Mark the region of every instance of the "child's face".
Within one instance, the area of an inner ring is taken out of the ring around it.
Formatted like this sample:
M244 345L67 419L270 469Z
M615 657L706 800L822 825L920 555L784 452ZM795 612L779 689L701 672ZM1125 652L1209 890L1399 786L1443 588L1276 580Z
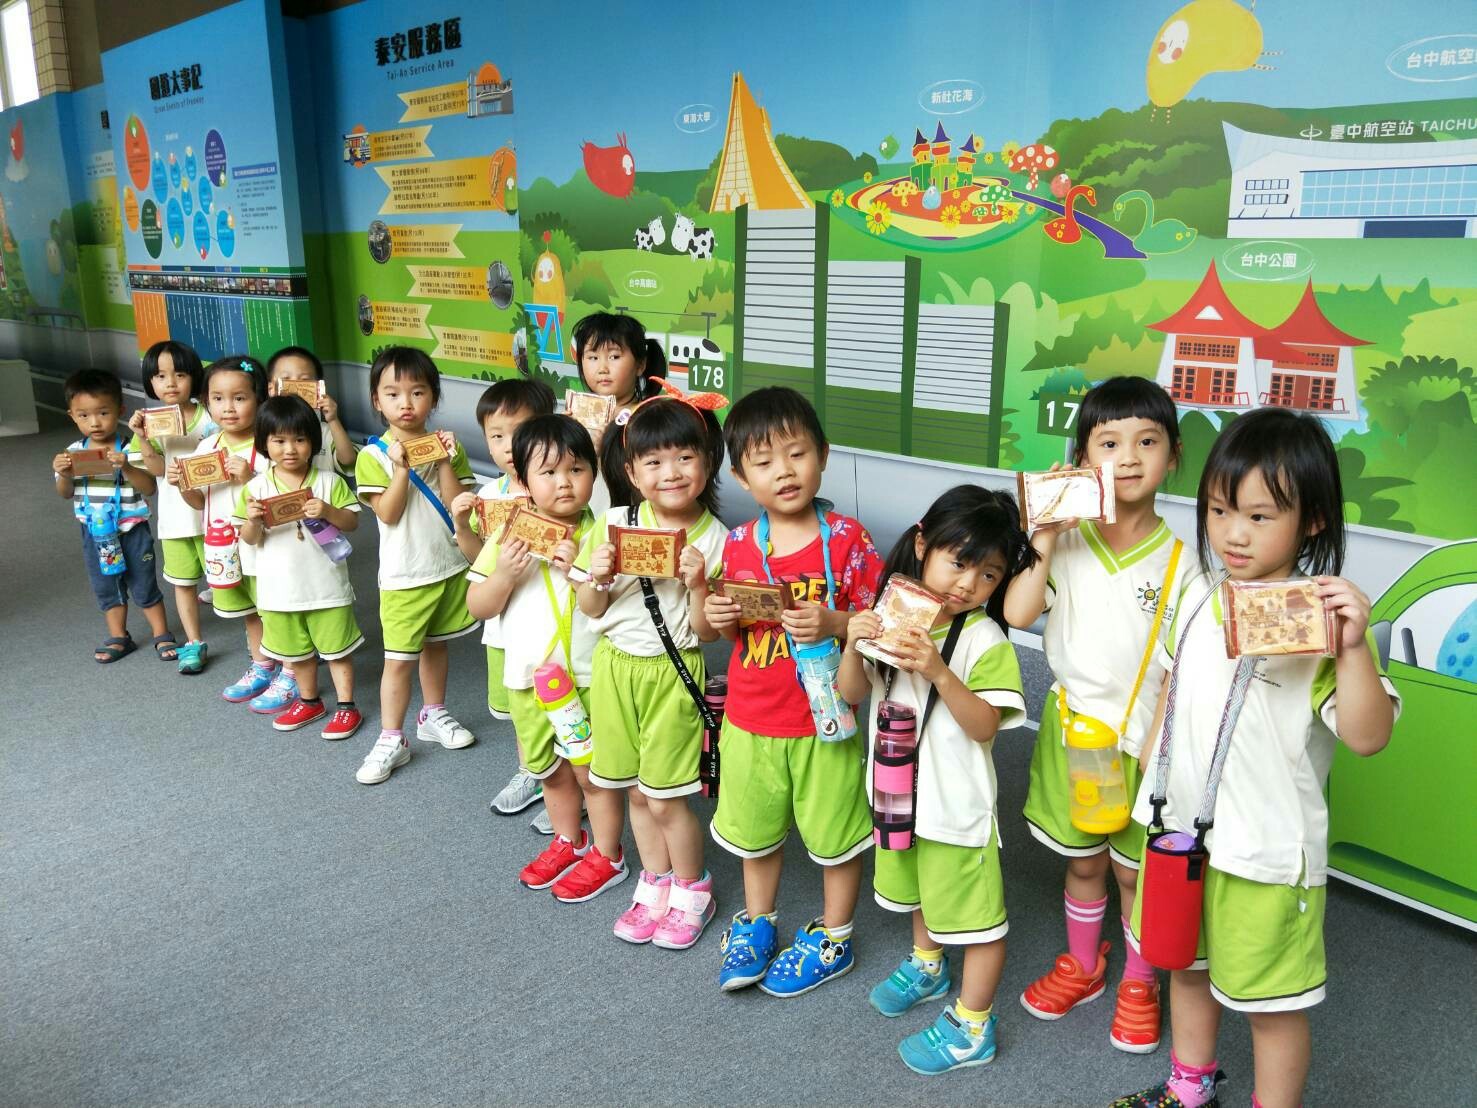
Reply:
M510 410L503 408L490 415L484 422L483 428L488 452L494 463L505 473L512 474L512 444L515 431L535 415L527 407Z
M1305 536L1316 533L1318 527L1304 528L1299 509L1283 509L1277 504L1260 470L1253 470L1243 478L1236 492L1236 506L1232 506L1226 498L1224 488L1213 488L1208 495L1206 519L1207 537L1216 555L1221 559L1232 578L1238 580L1274 580L1292 576L1295 571L1297 554Z
M268 436L266 445L269 458L283 470L296 475L306 473L311 464L313 453L311 441L306 435L294 430L283 429Z
M121 414L119 404L107 395L80 393L72 398L68 411L79 431L92 441L113 447L115 433Z
M526 488L535 507L546 514L566 522L572 522L577 519L589 502L593 488L594 472L587 462L573 453L553 454L547 452L533 456L526 478Z
M290 355L278 359L271 370L271 378L274 382L278 380L299 381L318 381L318 375L311 362L306 359L296 355Z
M226 432L239 435L249 431L254 427L258 403L251 376L245 372L227 371L212 374L207 385L206 402L212 419Z
M435 405L434 393L429 383L409 375L397 376L394 367L389 367L382 375L373 396L373 406L394 429L411 434L421 434Z
M915 539L915 555L923 560L922 584L945 600L939 623L944 623L960 613L970 611L985 604L1005 577L1006 567L999 554L990 554L982 562L966 563L960 559L958 549L933 548L925 554L926 544L920 534Z
M637 390L636 383L642 364L631 351L616 342L609 342L598 348L591 345L585 349L581 361L582 376L587 386L594 394L614 396L621 403L633 399Z
M1085 465L1109 467L1114 474L1116 500L1126 505L1139 504L1153 499L1175 459L1171 449L1169 436L1159 423L1138 417L1103 422L1092 429L1082 461Z
M671 446L648 452L627 463L626 468L628 478L643 500L651 503L655 508L668 513L682 513L694 504L707 486L706 462L700 452L688 446Z
M150 381L154 394L160 403L166 405L187 403L190 398L192 383L189 373L175 367L173 355L166 351L159 356L158 363Z
M750 446L743 455L741 468L736 466L733 471L740 484L769 513L784 515L798 515L810 511L819 488L827 459L827 452L820 449L807 432L781 432Z

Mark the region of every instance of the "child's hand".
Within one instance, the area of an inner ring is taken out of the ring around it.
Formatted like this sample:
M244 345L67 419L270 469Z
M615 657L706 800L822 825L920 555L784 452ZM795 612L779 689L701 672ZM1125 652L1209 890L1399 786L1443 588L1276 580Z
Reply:
M175 458L167 467L165 473L165 479L168 484L178 487L181 486L183 478L183 463L181 459Z
M325 421L329 423L335 422L338 418L338 403L325 393L319 399L316 406Z
M399 439L392 439L387 445L386 454L393 466L404 468L405 464L405 454L403 445Z
M740 606L737 600L711 592L704 600L703 609L705 617L714 630L721 632L728 628L737 627L740 619Z
M451 431L440 430L435 433L438 439L446 450L448 454L448 458L442 460L443 464L451 465L451 456L454 456L456 449L456 440L454 435Z
M697 547L685 544L679 558L678 573L684 586L690 591L695 591L702 587L706 577L706 565L704 556Z
M781 622L787 632L800 644L818 642L827 637L823 624L824 614L830 610L824 605L812 602L801 602L801 607L794 609L787 609L781 613Z
M509 580L516 581L528 570L535 560L526 541L519 539L513 539L501 547L497 565L494 570L494 575L500 575Z
M261 523L264 519L265 513L261 501L248 493L246 497L246 519L251 522Z
M239 483L249 478L251 474L251 469L246 460L238 456L229 456L225 465L225 469L231 480Z
M866 610L857 613L849 620L847 630L847 646L853 649L856 642L862 639L875 639L882 634L882 620L875 610Z
M578 547L573 539L565 539L556 546L552 559L552 564L559 568L568 569L573 563L578 553Z
M1369 625L1370 601L1360 589L1347 579L1330 576L1316 577L1317 593L1323 600L1326 608L1338 616L1337 642L1339 652L1356 649L1362 646Z
M144 414L141 409L132 413L127 422L127 427L138 435L142 440L147 441L144 432Z
M110 465L111 464L115 471L120 470L123 466L127 464L127 457L124 452L111 449L107 451L106 458Z
M931 636L920 628L913 627L903 630L899 643L893 648L899 659L899 668L905 671L918 674L933 684L943 676L947 668Z
M315 519L322 519L329 506L325 501L317 497L312 497L304 504L304 514L306 518Z
M478 497L474 492L464 491L456 496L451 502L450 509L454 517L458 519L466 519L475 508Z
M603 586L612 582L615 576L615 569L616 549L613 543L607 542L596 548L591 556L590 575L592 582Z
M73 460L71 455L68 451L63 451L55 456L53 460L53 471L60 476L70 476L73 468Z

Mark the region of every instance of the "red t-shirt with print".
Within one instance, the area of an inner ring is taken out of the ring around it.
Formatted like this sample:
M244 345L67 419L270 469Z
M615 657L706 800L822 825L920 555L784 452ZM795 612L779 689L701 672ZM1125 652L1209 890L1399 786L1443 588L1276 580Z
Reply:
M729 667L729 684L725 712L736 726L753 733L775 737L806 737L816 732L782 625L770 622L757 622L739 626ZM831 529L830 558L836 586L835 609L865 610L873 606L884 563L865 528L855 519L827 511L826 519ZM819 534L810 544L791 554L769 559L774 581L789 584L794 598L824 604L826 586ZM733 529L727 537L723 559L723 577L738 581L766 581L763 561L754 537L755 520Z

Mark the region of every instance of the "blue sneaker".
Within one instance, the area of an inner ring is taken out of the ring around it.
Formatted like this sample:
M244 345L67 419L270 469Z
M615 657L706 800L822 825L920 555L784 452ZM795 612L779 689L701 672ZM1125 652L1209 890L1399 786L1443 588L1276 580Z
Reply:
M911 955L904 958L898 969L870 992L869 1003L885 1017L899 1017L920 1003L947 997L951 988L951 978L948 960L946 954L940 974L934 975L923 971Z
M177 669L180 674L187 675L197 675L203 671L208 650L207 644L202 641L192 641L179 646L177 652Z
M254 661L244 675L235 683L227 687L222 693L223 699L235 703L251 700L269 687L279 668L275 663L268 665Z
M773 996L787 998L808 992L829 980L847 974L854 966L853 944L850 939L839 941L830 938L818 917L797 933L794 944L782 951L771 964L760 985L762 991Z
M744 911L734 916L729 926L722 935L720 947L723 957L719 978L720 989L731 991L752 985L764 978L777 949L777 936L774 924L766 915L752 921Z
M996 1052L995 1030L996 1018L991 1014L979 1036L971 1034L949 1007L938 1018L932 1026L906 1038L899 1044L898 1052L905 1065L914 1072L924 1075L937 1075L956 1069L987 1064L993 1060Z
M298 698L298 688L295 676L284 669L279 669L265 690L249 702L249 710L258 714L277 714L286 710Z

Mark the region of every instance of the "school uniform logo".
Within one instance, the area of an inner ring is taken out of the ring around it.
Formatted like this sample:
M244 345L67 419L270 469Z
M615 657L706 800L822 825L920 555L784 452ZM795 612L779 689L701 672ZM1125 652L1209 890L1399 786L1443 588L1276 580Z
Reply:
M1140 610L1151 618L1157 609L1162 591L1164 586L1162 581L1145 581L1136 586L1136 595ZM1170 601L1165 603L1164 620L1166 625L1172 621L1176 610L1174 603Z

